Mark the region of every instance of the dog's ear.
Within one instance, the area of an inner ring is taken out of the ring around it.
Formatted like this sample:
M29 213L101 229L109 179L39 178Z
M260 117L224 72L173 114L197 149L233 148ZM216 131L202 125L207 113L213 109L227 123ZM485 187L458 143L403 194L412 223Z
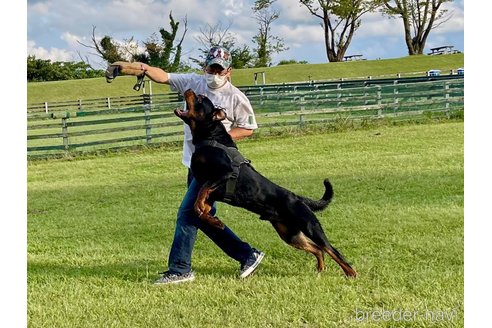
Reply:
M213 115L213 120L216 121L221 121L225 119L226 118L226 114L224 109L221 107L215 107Z

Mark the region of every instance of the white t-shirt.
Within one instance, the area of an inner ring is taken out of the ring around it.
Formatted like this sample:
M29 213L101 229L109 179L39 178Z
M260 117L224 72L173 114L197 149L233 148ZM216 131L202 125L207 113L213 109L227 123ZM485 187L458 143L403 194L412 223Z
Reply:
M226 112L226 119L222 121L227 131L235 127L250 129L257 129L257 124L255 118L254 112L248 98L237 88L228 82L223 86L217 89L212 89L207 86L205 76L194 73L184 74L169 73L169 83L172 89L182 94L189 89L193 90L197 95L201 94L206 96L217 106L224 108ZM184 131L183 154L182 163L189 168L191 164L191 157L194 150L194 146L192 142L192 138L191 131L188 125L184 123Z

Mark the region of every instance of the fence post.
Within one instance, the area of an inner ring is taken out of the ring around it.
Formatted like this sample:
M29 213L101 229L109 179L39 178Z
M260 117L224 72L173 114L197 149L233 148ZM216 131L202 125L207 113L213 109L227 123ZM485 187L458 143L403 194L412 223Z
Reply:
M152 108L152 100L153 96L152 91L152 82L153 81L149 80L149 103Z
M445 94L445 110L446 116L449 120L450 116L450 111L449 113L450 105L450 99L449 86L449 82L445 82L444 88Z
M111 109L111 105L110 98L109 96L107 99L107 108L110 109Z
M69 148L68 131L68 126L67 121L69 117L69 113L66 113L62 118L62 130L63 144L65 152L68 152Z
M299 117L299 126L300 128L304 127L305 123L304 116L304 114L300 114Z
M151 130L150 111L150 104L145 104L144 107L145 122L146 136L146 143L148 146L151 142L152 137Z
M338 102L337 103L337 107L338 109L341 105L341 96L342 96L341 92L338 92L337 95ZM339 84L341 83L337 84L337 90L341 90L341 84Z
M377 93L376 97L378 108L378 117L382 117L382 104L381 91L381 87L379 84L377 87Z
M366 83L364 86L364 105L367 105L369 101L368 97L368 93L367 91L369 87Z
M43 103L45 104L45 113L48 114L48 102Z
M393 83L394 84L394 88L393 92L394 96L394 103L393 110L395 113L398 109L398 86L397 88L398 81L395 80Z
M302 113L304 110L305 109L304 104L304 99L305 101L304 95L300 97L301 106L300 109L301 113L299 117L299 125L301 128L303 127L305 123L304 118L304 114Z
M82 109L82 101L80 98L78 101L78 110L81 111Z

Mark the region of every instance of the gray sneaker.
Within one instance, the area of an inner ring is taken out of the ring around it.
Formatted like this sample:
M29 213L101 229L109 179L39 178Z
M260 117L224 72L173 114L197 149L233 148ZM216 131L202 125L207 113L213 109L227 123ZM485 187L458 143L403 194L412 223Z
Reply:
M245 278L251 275L255 270L258 266L262 260L265 254L264 253L253 248L253 251L245 263L241 265L240 272L240 278Z
M168 272L162 272L162 277L155 281L154 283L155 285L168 284L173 284L185 282L194 280L195 278L193 271L191 271L187 273L175 273L167 271Z

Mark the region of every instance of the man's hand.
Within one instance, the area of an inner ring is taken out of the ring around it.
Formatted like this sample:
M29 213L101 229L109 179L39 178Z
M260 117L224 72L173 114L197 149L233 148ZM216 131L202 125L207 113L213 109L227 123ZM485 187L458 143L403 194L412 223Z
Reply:
M109 65L105 72L106 82L110 83L119 75L130 75L139 76L145 73L144 64L139 62L133 62L133 63L121 61L117 61Z

